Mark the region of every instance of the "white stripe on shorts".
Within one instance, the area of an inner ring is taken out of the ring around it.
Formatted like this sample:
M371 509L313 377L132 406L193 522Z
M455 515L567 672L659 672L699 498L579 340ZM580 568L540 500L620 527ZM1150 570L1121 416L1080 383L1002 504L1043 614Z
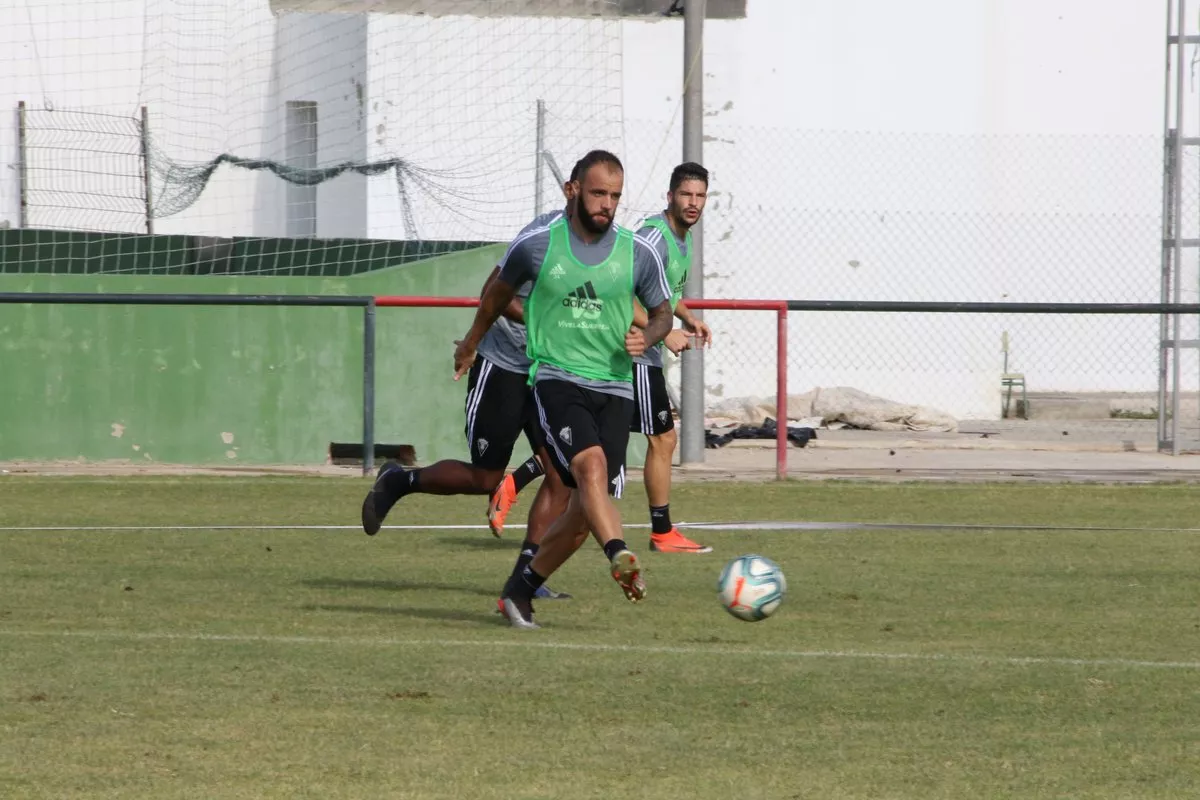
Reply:
M470 453L474 447L474 428L480 403L483 396L487 379L493 368L493 363L485 358L481 361L481 366L476 384L472 391L468 396L466 413L467 421L467 436L468 452Z
M638 385L638 409L640 420L641 432L647 435L653 435L653 411L651 397L649 367L643 364L635 364L636 378Z
M549 425L535 384L533 388L533 394L538 413L540 423L551 452L563 468L569 472L570 468L569 462L560 448Z

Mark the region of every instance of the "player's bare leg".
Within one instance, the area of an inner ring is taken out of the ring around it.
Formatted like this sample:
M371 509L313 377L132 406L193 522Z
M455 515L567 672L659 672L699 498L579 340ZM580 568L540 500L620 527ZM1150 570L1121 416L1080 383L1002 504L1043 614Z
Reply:
M545 477L534 498L526 525L526 535L509 580L518 578L539 552L549 529L566 511L572 490L565 486L557 471L552 468L545 472ZM571 595L564 592L555 592L544 585L538 588L535 595L535 599L570 599ZM539 457L549 459L544 448L538 448ZM497 602L499 611L504 612L503 596Z
M683 535L670 522L669 504L672 475L671 471L673 454L677 444L677 431L673 428L660 434L647 436L647 450L644 468L644 483L647 495L652 527L651 540L651 550L657 552L702 554L711 552L712 548L695 542Z
M576 491L585 523L582 530L570 528L571 543L577 550L589 528L609 559L612 575L630 601L637 602L644 597L646 588L641 576L640 560L625 545L619 512L609 492L608 465L604 452L599 446L587 448L575 455L570 466L572 475L578 487ZM535 573L545 575L537 569L539 559L535 558L533 568ZM565 531L560 535L567 536L569 532Z
M660 435L647 436L647 449L644 467L644 481L648 502L651 507L660 507L669 504L671 484L671 470L673 454L677 444L677 432L672 429Z
M489 494L503 476L503 470L487 470L458 460L443 460L427 467L416 469L405 469L392 461L382 466L362 505L362 525L367 535L374 535L381 529L384 519L396 502L408 495L419 493L441 495L474 495Z

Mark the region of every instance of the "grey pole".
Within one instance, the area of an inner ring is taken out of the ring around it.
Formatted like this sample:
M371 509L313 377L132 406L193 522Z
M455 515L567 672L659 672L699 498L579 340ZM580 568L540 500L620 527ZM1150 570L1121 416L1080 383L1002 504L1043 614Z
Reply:
M1177 188L1175 178L1175 139L1182 134L1176 128L1177 122L1173 117L1173 95L1172 38L1175 20L1174 0L1166 0L1166 39L1164 76L1163 131L1164 136L1162 230L1163 246L1161 255L1160 286L1160 303L1170 302L1173 279L1174 240L1178 235L1173 217L1175 207L1173 198ZM1163 451L1171 440L1173 418L1165 411L1173 391L1169 386L1171 376L1170 363L1172 347L1168 347L1171 318L1165 314L1159 320L1158 375L1157 407L1159 411L1157 422L1157 450Z
M703 34L707 0L684 0L683 160L703 163ZM681 375L681 428L680 460L682 464L703 463L705 459L704 396L704 369L703 350L697 349L683 352ZM703 221L693 227L692 269L684 291L684 298L703 298ZM693 311L696 318L702 318L703 312Z
M1182 197L1183 139L1186 134L1185 121L1185 94L1187 66L1184 38L1186 30L1186 0L1178 0L1177 34L1179 39L1176 49L1175 97L1176 135L1173 143L1175 173L1174 177L1173 218L1176 229L1173 244L1174 297L1177 304L1181 298L1182 256ZM1171 405L1172 455L1178 456L1181 450L1179 416L1180 409L1181 329L1181 318L1176 314L1172 319L1172 338L1174 345L1172 352L1172 401ZM1160 408L1160 414L1166 413L1166 409Z
M142 106L140 118L141 152L142 160L146 234L154 235L153 210L152 184L148 119L148 111L146 106Z
M18 141L19 159L18 163L19 179L19 206L18 227L23 229L29 227L28 198L28 165L27 142L27 113L25 101L18 101Z
M373 297L363 309L363 475L369 475L374 471L375 453L374 413L375 409L375 339L376 307Z
M534 217L542 214L543 200L544 164L543 153L545 149L544 137L545 129L545 101L539 98L536 103L535 176L535 202Z

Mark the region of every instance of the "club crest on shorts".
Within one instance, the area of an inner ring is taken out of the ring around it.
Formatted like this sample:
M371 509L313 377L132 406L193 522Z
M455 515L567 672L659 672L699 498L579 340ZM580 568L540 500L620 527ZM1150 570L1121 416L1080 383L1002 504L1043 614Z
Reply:
M480 456L484 455L489 446L489 442L483 438L479 438L476 443L477 449Z
M560 439L568 445L571 445L572 441L572 432L570 427L566 426L561 429L558 435Z

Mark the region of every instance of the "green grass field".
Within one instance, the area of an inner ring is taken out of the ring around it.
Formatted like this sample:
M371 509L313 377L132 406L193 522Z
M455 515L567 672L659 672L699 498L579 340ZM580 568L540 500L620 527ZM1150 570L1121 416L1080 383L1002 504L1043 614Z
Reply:
M0 797L95 798L973 798L1179 798L1200 793L1200 618L1196 610L1196 532L991 529L852 531L705 531L694 535L717 548L711 556L650 555L644 527L626 538L646 558L650 597L638 607L625 602L592 543L550 582L576 599L537 606L543 631L517 633L493 613L495 596L516 554L519 530L497 542L484 530L386 530L372 539L355 530L213 530L216 525L355 525L365 481L328 478L10 478L0 479L0 526L168 526L154 531L0 531ZM1195 487L813 483L777 485L695 483L676 486L673 515L688 521L802 520L1187 529L1200 525ZM758 551L781 563L791 583L789 597L776 617L753 625L729 618L715 601L715 578L727 557ZM418 497L405 500L388 522L420 525L481 524L483 499ZM644 497L635 492L621 504L628 522L645 522Z

